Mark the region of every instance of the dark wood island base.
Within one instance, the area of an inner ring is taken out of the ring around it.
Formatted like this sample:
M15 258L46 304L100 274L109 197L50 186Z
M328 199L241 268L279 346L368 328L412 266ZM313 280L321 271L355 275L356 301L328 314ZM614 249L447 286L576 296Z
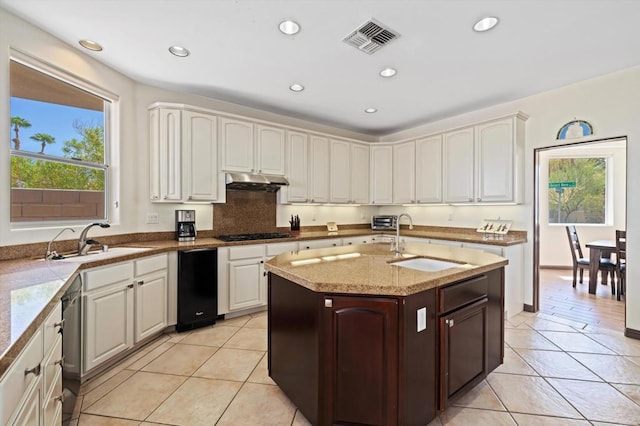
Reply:
M504 266L477 275L408 295L365 295L314 291L270 271L268 287L268 361L269 375L313 425L426 425L440 412L478 383L503 362L504 335L503 322Z

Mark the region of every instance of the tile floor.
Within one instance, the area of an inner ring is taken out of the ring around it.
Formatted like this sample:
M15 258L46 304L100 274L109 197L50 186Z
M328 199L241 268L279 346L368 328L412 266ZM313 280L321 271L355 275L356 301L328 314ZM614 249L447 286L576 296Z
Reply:
M553 269L540 269L540 312L565 318L603 328L618 330L623 330L625 326L625 300L618 301L615 295L611 295L611 285L602 285L600 281L596 287L596 295L588 293L588 272L585 272L584 282L572 288L572 269L563 270Z
M164 335L83 386L72 425L307 425L307 421L267 375L266 360L267 338L266 334L267 318L264 312L219 322L214 326L187 333ZM521 313L505 323L505 362L484 381L431 422L429 426L448 425L640 425L640 341L626 338L619 332L544 314Z

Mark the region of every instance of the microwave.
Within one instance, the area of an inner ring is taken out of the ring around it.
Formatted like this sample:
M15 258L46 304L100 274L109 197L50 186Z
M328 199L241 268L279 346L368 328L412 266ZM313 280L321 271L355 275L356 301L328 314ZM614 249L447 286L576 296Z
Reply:
M394 215L388 215L386 216L372 216L371 221L371 230L396 230L397 226L398 216Z

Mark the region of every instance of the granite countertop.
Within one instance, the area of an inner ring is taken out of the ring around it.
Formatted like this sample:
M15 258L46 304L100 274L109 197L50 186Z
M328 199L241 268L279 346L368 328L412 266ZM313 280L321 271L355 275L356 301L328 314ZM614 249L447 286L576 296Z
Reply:
M335 234L324 231L303 231L298 235L289 238L226 243L214 238L200 238L193 242L180 242L168 240L137 242L121 245L125 247L143 247L149 250L104 258L99 256L85 262L45 261L39 258L8 260L0 261L0 339L0 378L23 348L35 331L54 308L64 292L81 270L166 252L189 249L222 247L257 244L290 242L329 238L342 238L396 233L392 231L383 232L362 228L350 229L344 228ZM414 230L402 229L401 236L408 236L507 246L526 242L526 232L511 232L500 240L483 240L482 234L445 228L417 226ZM379 272L386 271L385 279L392 278L389 271L396 271L396 283L400 279L407 283L404 287L399 285L392 289L387 284L387 294L406 294L413 289L426 286L424 273L406 268L395 267L391 268L387 265L384 256L368 254L353 264L364 269L364 261L369 262L367 268L374 268ZM343 268L344 262L334 262L330 268L318 267L332 276ZM468 275L469 271L462 270L439 275L460 279ZM437 253L437 246L432 245L425 255L448 258L448 252ZM468 262L483 265L482 259L468 258ZM376 274L372 274L369 282L381 288L380 284L375 284ZM314 279L320 286L325 285L331 286L319 279ZM388 256L388 243L381 249ZM482 266L476 266L472 271L481 272ZM365 249L363 253L375 251L373 247ZM349 281L350 286L356 285L356 281ZM453 249L442 247L446 252ZM352 246L343 248L348 251ZM345 278L349 275L341 273ZM432 275L429 279L437 278Z
M406 296L441 286L507 265L509 260L496 255L472 249L417 243L406 243L403 258L396 258L390 250L388 244L370 244L303 251L279 255L266 263L266 270L316 292ZM434 272L425 272L395 265L397 261L406 260L412 257L422 257L459 263L461 266Z

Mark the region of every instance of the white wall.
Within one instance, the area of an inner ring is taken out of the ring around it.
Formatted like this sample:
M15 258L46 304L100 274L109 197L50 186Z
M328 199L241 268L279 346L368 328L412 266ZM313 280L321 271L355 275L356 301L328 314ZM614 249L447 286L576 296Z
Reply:
M611 157L609 165L612 178L610 183L612 191L611 196L611 223L600 225L576 225L585 258L589 256L589 249L584 246L587 242L600 239L613 240L615 236L615 229L626 229L626 145L616 142L604 142L596 144L580 145L574 148L558 148L551 150L545 150L540 153L540 188L548 188L548 158L579 156L590 156ZM548 200L544 189L540 199L540 266L563 266L572 267L572 258L566 232L565 225L550 224L546 213L548 209Z

